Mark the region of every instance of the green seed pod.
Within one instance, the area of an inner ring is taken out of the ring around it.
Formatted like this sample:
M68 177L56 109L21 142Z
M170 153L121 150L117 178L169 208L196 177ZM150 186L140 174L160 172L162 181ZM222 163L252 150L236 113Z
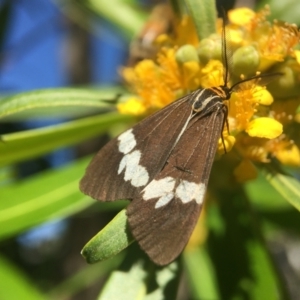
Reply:
M199 62L199 60L196 48L192 45L188 44L182 46L176 51L176 55L175 55L177 62L182 63L193 61Z
M299 95L300 91L300 81L299 66L295 59L290 59L280 64L273 68L271 72L279 72L283 74L273 81L268 84L268 88L272 94L276 97L281 98L286 98L293 97Z
M260 58L258 53L254 46L245 46L238 48L234 53L232 59L232 71L234 75L239 77L242 73L246 76L253 75L257 70L260 62Z
M207 64L209 60L214 59L222 61L222 51L221 40L219 36L215 35L211 35L211 37L209 38L202 39L197 49L200 60L200 61L203 65Z

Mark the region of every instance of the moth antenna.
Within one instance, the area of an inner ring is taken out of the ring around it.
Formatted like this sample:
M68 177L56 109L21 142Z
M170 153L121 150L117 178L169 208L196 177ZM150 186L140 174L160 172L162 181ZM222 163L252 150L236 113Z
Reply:
M269 73L256 75L249 78L247 78L237 82L230 87L229 91L230 93L234 91L238 90L238 86L243 83L253 80L261 80L261 82L259 82L259 85L265 85L272 81L280 76L284 75L284 73L282 72L275 72L273 73Z
M224 68L223 78L224 82L224 86L228 87L229 77L229 70L228 55L227 36L225 25L226 25L226 13L223 7L222 11L223 17L222 16L223 21L222 28L221 40L222 50L222 61Z

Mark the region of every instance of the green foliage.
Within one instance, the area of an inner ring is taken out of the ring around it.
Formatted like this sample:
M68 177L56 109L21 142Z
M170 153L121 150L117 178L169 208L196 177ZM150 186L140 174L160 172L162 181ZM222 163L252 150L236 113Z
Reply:
M92 264L100 261L105 260L117 254L121 251L128 247L134 240L134 239L131 235L127 225L126 210L124 209L111 221L110 226L107 226L89 241L87 245L86 244L82 251L82 255L87 261L87 262Z
M100 263L86 266L52 289L43 288L43 293L17 265L0 256L0 299L69 299L83 290L109 277L103 288L99 289L99 299L175 299L179 283L184 272L187 285L185 292L189 299L290 299L280 273L269 252L266 241L268 237L278 231L292 230L299 236L300 220L298 210L300 210L300 183L294 177L285 173L274 165L269 165L268 169L263 167L257 180L230 191L222 190L215 192L216 200L206 206L206 225L208 232L206 242L193 248L187 248L180 259L163 268L153 265L139 249L128 231L126 215L123 210L101 231L85 245L82 251L83 257L90 263ZM61 116L72 119L62 124L48 127L3 135L0 142L0 165L9 168L14 164L49 152L62 147L75 144L104 132L109 132L114 125L125 125L132 122L132 118L118 114L115 110L114 100L118 94L125 91L118 86L95 89L90 88L80 89L52 89L24 93L7 98L0 102L0 121L11 121L54 116ZM58 169L47 171L23 180L13 182L2 187L0 191L0 240L4 242L31 228L50 220L69 217L81 213L88 217L92 215L95 210L116 213L124 207L124 203L97 203L79 192L78 184L91 157L87 157L73 162L69 165ZM85 6L95 14L100 14L126 31L126 36L132 36L141 25L144 18L143 14L137 12L131 7L132 1L90 1L80 4ZM210 6L205 5L212 2L187 1L190 10L199 11L207 16L206 24L214 18L215 10ZM205 18L199 17L199 27ZM204 5L204 10L198 8L199 5ZM203 32L204 37L210 33ZM210 26L210 30L216 30Z
M258 8L262 8L266 5L269 5L271 8L271 16L268 18L272 19L285 20L286 22L293 23L299 25L299 17L298 17L300 13L300 4L298 0L288 0L283 2L275 0L263 0L258 3Z
M4 258L4 257L0 256L0 298L5 300L8 299L13 299L36 300L45 300L48 298L41 293L27 277L26 274L22 273L18 268Z

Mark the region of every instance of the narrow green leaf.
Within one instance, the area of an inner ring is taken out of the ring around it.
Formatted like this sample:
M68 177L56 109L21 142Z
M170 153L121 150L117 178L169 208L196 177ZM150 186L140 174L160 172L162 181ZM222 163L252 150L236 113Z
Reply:
M103 229L88 242L83 248L81 253L88 263L95 263L110 258L114 256L124 249L128 247L134 240L128 228L126 210L124 209Z
M35 287L33 282L30 282L29 278L14 265L4 258L5 257L0 256L0 299L3 300L21 299L24 300L45 300L49 298L44 295Z
M153 290L150 283L152 281L148 279L147 290L147 294L145 300L168 299L175 299L177 295L180 278L182 273L181 270L180 265L178 260L177 260L164 267L155 266L154 271L154 279L157 284L157 288ZM145 268L147 269L149 276L149 268Z
M268 253L257 240L255 242L254 240L247 243L247 251L251 260L251 266L250 266L254 281L249 279L242 279L240 285L242 289L246 291L250 295L250 299L256 300L267 299L279 299L278 278L274 269L271 263Z
M277 166L269 164L263 168L263 169L262 173L270 184L292 205L298 210L300 211L300 182L296 179L290 175L287 174L280 170Z
M221 298L218 292L218 287L217 282L216 275L214 271L213 265L207 252L204 247L200 247L192 249L186 249L183 254L185 269L187 273L188 278L188 282L190 286L192 291L193 299L221 299Z
M181 17L183 13L185 10L185 6L184 1L178 0L170 0L169 2L172 9L172 10L176 16Z
M284 210L290 210L291 206L277 190L272 186L270 184L262 174L260 173L257 179L248 182L244 184L245 189L250 200L253 205L255 205L255 208L261 211L277 211L281 212Z
M83 174L90 158L86 158L62 168L41 173L19 183L13 184L9 186L1 188L0 193L0 240L9 236L14 235L41 223L56 218L62 218L77 213L97 202L79 192L79 181Z
M97 300L125 299L136 300L141 300L145 297L147 290L145 279L148 274L144 267L144 260L138 260L133 264L132 264L129 270L117 270L112 273Z
M211 34L216 33L216 21L217 15L216 8L216 4L214 0L185 0L185 2L189 10L189 12L192 17L196 27L196 29L199 39L202 39L210 36Z
M261 218L263 222L264 228L263 228L266 236L270 235L273 238L275 230L278 234L278 230L282 232L287 231L293 232L295 234L300 234L300 223L299 212L295 209L290 204L285 201L290 209L285 209L281 211L277 210L278 211L271 211L273 210L268 211L264 210L259 212Z
M146 19L146 15L140 10L139 10L132 5L132 3L128 3L123 0L109 0L111 1L103 0L86 0L81 2L89 8L89 9L102 18L104 17L115 25L130 39L140 32L144 23Z
M105 87L97 89L69 88L45 89L21 93L2 99L0 103L0 121L31 119L36 118L67 117L72 117L89 113L93 113L101 111L111 108L118 94L124 94L125 90L119 86L112 87Z
M263 240L263 230L260 226L259 220L252 210L242 189L218 191L221 199L218 206L214 204L208 207L207 213L209 224L211 217L216 224L216 218L223 219L217 223L224 225L221 231L219 226L210 225L210 232L207 242L207 246L214 265L217 276L218 284L220 295L219 299L279 299L281 295L283 299L289 299L286 295L286 289L281 277L277 271L268 251L267 247Z
M0 143L0 166L6 165L24 160L44 154L57 148L74 144L106 131L111 126L116 123L132 121L132 117L120 114L115 112L107 114L88 117L81 119L60 124L37 129L24 131L10 134L2 135Z
M164 267L160 267L153 264L137 244L132 245L119 269L112 273L98 299L141 299L146 300L169 299L176 299L176 298L181 271L178 260Z

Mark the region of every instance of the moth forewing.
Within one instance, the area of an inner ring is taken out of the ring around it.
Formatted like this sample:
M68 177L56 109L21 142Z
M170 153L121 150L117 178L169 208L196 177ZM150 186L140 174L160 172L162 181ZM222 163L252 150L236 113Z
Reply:
M85 174L80 183L80 187L81 191L95 199L102 201L114 201L120 199L132 199L141 192L143 188L163 167L171 151L170 145L173 145L177 139L178 133L184 125L191 110L189 97L183 97L161 110L145 119L133 127L111 141L102 148L92 160L87 169ZM148 175L148 180L136 182L140 174L147 178L146 171Z

